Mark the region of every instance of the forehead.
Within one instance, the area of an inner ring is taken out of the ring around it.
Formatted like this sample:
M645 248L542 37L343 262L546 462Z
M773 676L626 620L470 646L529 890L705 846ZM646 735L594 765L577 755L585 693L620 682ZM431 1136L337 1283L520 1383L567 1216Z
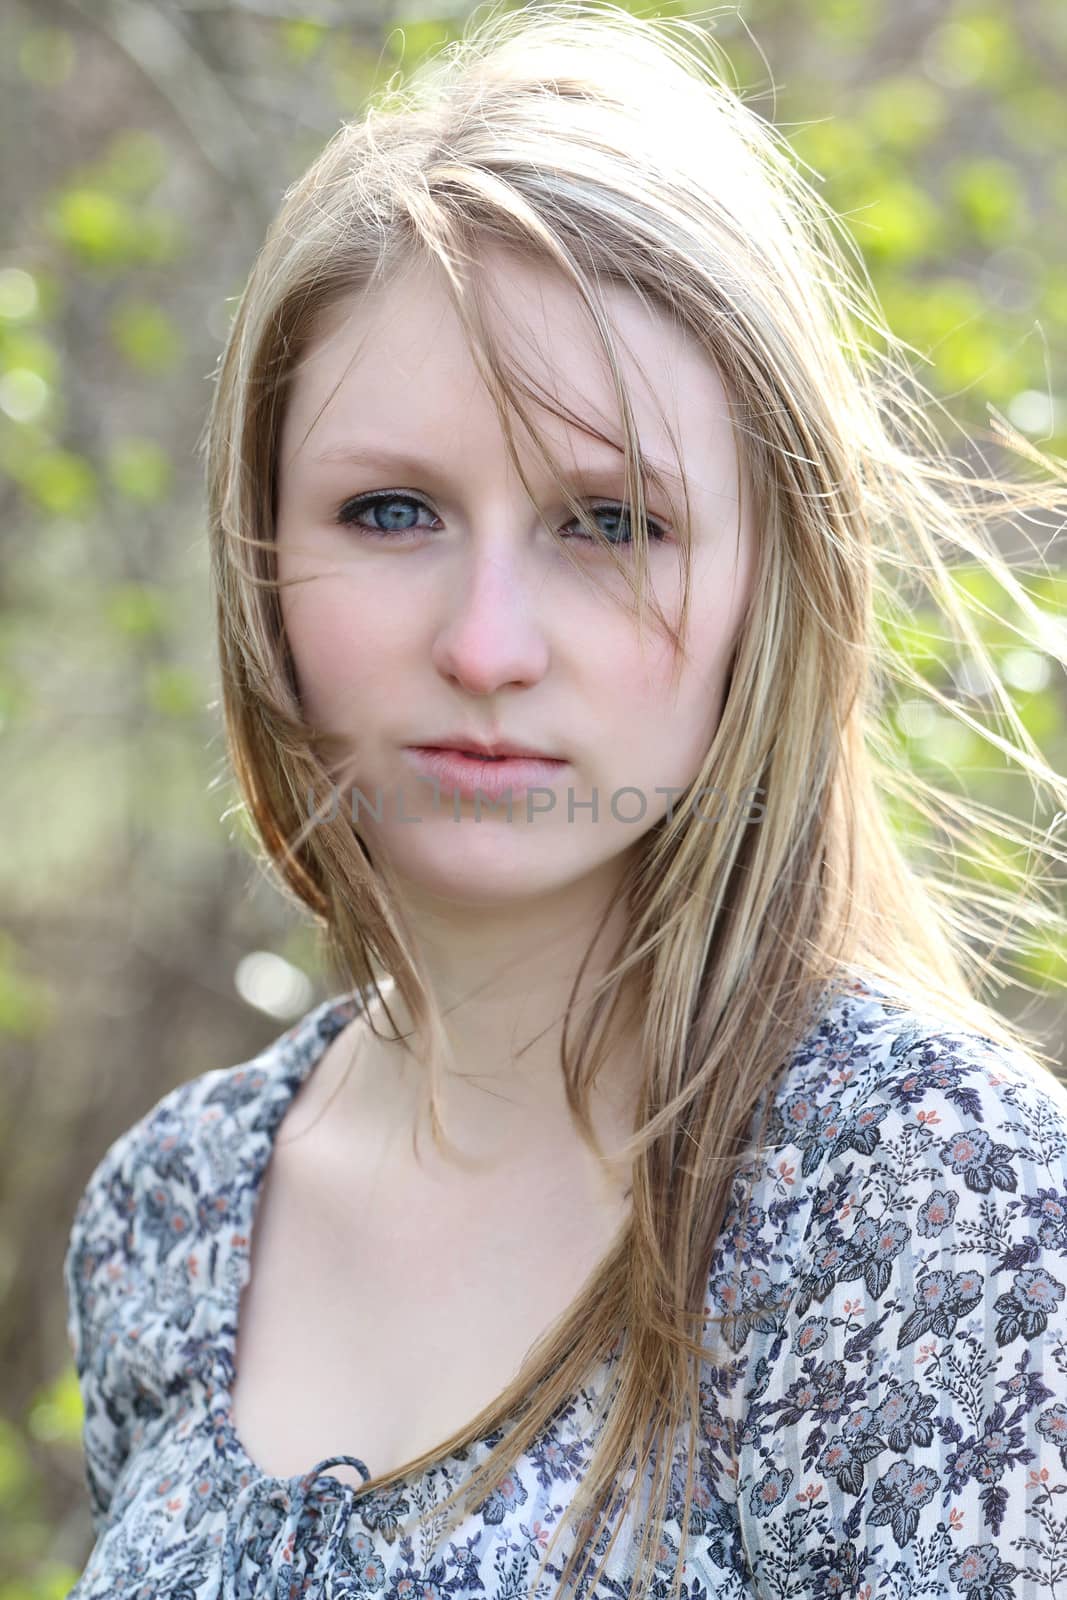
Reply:
M366 295L355 294L333 307L292 378L283 426L282 465L307 463L373 441L454 464L474 442L479 456L506 449L499 418L446 289L433 269L419 263ZM484 302L492 336L508 366L517 368L534 393L521 396L545 442L565 465L605 465L623 460L620 410L607 356L577 292L557 269L493 248L482 255ZM673 318L620 285L603 284L602 293L643 452L654 467L672 477L677 469L673 433L690 480L721 488L725 471L732 477L735 459L726 392L711 359ZM534 397L543 394L569 416L560 417ZM520 456L527 457L521 435L516 435Z

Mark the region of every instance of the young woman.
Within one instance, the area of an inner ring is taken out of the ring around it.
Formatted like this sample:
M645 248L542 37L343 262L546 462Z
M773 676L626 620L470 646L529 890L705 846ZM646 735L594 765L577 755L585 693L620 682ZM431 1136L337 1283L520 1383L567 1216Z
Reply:
M104 1155L76 1212L66 1270L96 1544L75 1595L262 1596L923 1596L1007 1600L1053 1591L1067 1555L1067 1097L1037 1048L978 997L998 935L995 895L920 872L889 807L912 791L888 730L895 568L923 581L965 643L983 653L941 552L952 544L1000 578L1036 639L1043 613L995 556L978 487L1018 514L1057 505L1064 486L971 480L942 455L905 383L906 365L825 213L774 136L725 85L698 25L641 21L606 5L493 15L337 136L286 197L249 280L222 359L206 447L224 704L233 769L268 861L322 930L342 988L254 1059L180 1084ZM1007 731L992 736L1061 807L1065 792L998 688ZM928 791L948 848L980 837L981 809ZM1027 882L1000 905L1042 927L1056 923ZM861 321L881 331L882 356L859 340Z

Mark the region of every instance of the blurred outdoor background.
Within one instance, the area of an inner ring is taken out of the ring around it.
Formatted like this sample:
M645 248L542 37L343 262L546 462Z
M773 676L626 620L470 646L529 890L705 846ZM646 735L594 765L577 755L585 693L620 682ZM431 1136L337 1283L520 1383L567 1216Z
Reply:
M0 794L0 1373L0 1600L66 1595L91 1546L80 1446L80 1407L67 1340L61 1266L77 1196L109 1143L180 1080L249 1058L327 993L315 938L257 869L224 767L197 439L209 404L212 372L247 272L282 193L373 88L464 27L468 7L347 0L7 0L0 14L0 231L0 730L4 780ZM988 441L990 404L1048 452L1067 455L1067 8L1058 0L756 0L721 13L715 30L751 106L784 129L861 245L892 327L915 348L914 367L994 464L1025 472ZM990 748L951 719L915 701L902 707L895 732L913 761L937 781L1031 820L1029 784L992 765ZM1028 729L1060 772L1067 764L1067 696L1047 654L1011 635L997 591L984 631ZM996 1003L1041 1031L1049 1049L1063 1036L1065 952L1046 941L1013 970L1045 993L1036 1003L1016 984ZM922 671L983 701L973 662L940 660L918 614L910 646ZM1029 588L1051 617L1065 615L1067 556L1060 540ZM634 7L646 15L687 14L668 5Z

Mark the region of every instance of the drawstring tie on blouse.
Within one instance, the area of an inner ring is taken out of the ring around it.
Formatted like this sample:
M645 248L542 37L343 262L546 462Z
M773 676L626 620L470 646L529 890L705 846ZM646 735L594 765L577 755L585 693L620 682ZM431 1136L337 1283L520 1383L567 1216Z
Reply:
M323 1459L307 1472L286 1480L268 1477L255 1477L239 1491L228 1514L219 1600L265 1600L266 1594L289 1594L288 1585L281 1581L285 1567L277 1561L277 1550L291 1540L295 1557L295 1543L313 1488L331 1466L342 1463L355 1467L366 1483L371 1476L364 1462L352 1456L337 1455ZM339 1502L320 1556L316 1550L315 1561L325 1581L322 1600L355 1600L362 1592L351 1575L338 1572L340 1546L351 1515L355 1493L352 1486L333 1479L328 1497L315 1503L314 1508ZM265 1579L269 1589L249 1575L238 1547L239 1541L252 1556L255 1573ZM293 1572L293 1580L299 1585L299 1577Z

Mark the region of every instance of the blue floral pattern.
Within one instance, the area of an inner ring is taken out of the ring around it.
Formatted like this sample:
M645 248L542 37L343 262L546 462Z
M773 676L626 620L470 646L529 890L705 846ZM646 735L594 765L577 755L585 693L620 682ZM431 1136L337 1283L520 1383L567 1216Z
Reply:
M682 1600L905 1600L1026 1600L1067 1595L1067 1089L1028 1056L953 1025L923 1002L858 973L834 996L775 1084L765 1145L740 1170L709 1273L707 1309L723 1316L721 1338L711 1323L702 1375L698 1490L683 1534L684 1446L677 1442L653 1596L667 1596L676 1556L683 1557ZM351 994L320 1004L254 1059L180 1084L110 1147L90 1177L74 1217L64 1269L69 1333L84 1404L85 1471L96 1542L73 1594L79 1600L135 1594L139 1600L363 1599L549 1600L567 1552L557 1548L537 1588L532 1574L588 1462L621 1340L529 1452L450 1536L401 1536L400 1522L444 1497L503 1435L500 1431L394 1487L367 1494L327 1470L342 1461L370 1477L358 1455L331 1455L292 1479L262 1473L234 1429L230 1406L240 1293L248 1279L255 1206L278 1127L298 1088L361 1003ZM628 1547L621 1537L605 1575L588 1600L617 1600L627 1593Z

